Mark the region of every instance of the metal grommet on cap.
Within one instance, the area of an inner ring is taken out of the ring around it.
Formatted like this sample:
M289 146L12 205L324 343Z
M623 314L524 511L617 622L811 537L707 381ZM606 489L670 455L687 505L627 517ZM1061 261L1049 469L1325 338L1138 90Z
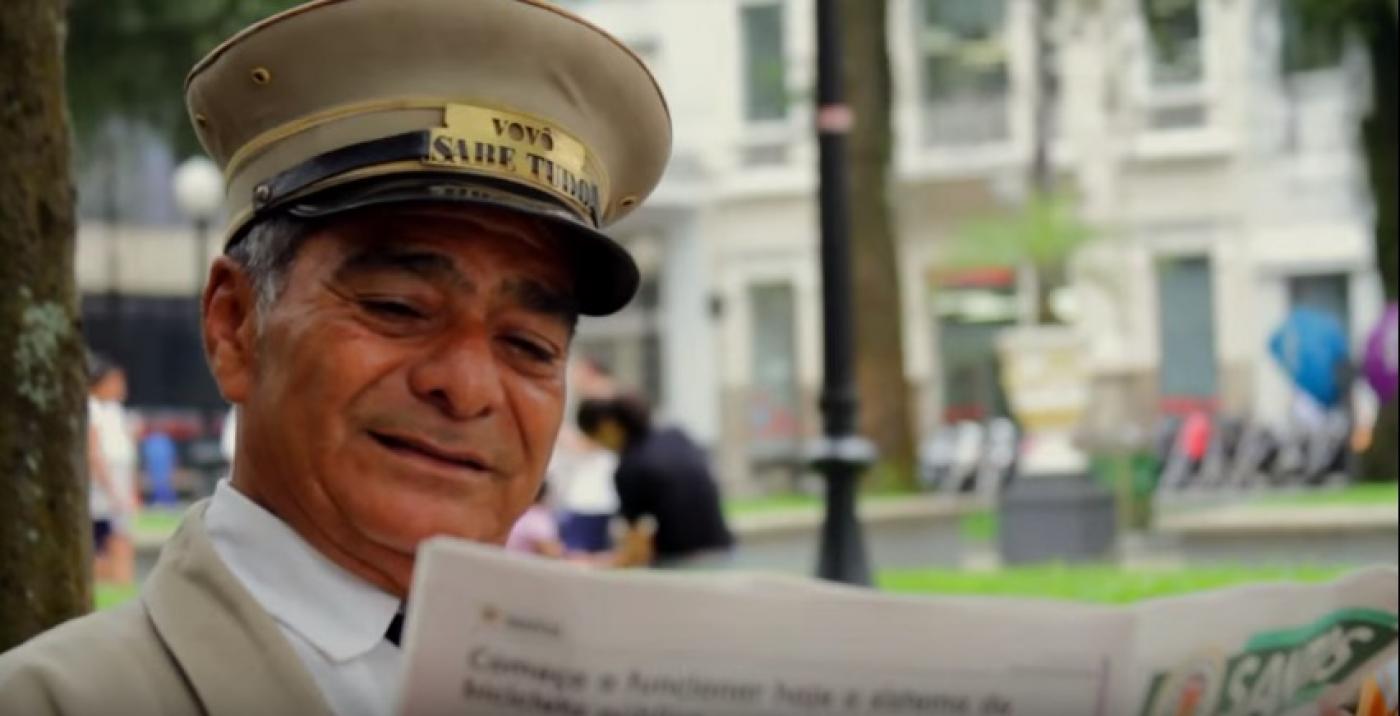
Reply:
M194 115L193 119L196 126L202 129L207 127L209 123L207 116L201 113L198 113Z
M271 188L266 184L261 184L254 188L253 196L255 203L260 206L267 203L271 197Z
M634 196L629 196L622 198L619 202L619 208L625 210L635 207L639 201L638 197Z
M251 72L251 78L255 85L266 85L270 83L272 78L271 73L266 67L256 67Z

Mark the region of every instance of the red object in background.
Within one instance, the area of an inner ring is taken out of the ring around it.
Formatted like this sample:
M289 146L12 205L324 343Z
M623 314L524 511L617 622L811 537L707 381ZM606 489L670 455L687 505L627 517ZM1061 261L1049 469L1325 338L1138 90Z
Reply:
M1203 459L1210 443L1213 427L1210 416L1204 412L1196 412L1189 415L1183 424L1178 442L1178 448L1193 461L1198 461Z
M948 425L966 421L975 422L983 422L987 416L987 411L983 406L976 404L963 404L961 405L951 405L946 407L944 415L944 423Z
M1016 272L1014 268L1008 267L985 267L935 272L932 276L934 282L943 289L1006 288L1013 287L1016 282Z
M1159 408L1160 412L1167 415L1182 416L1189 416L1198 413L1212 415L1219 412L1219 399L1212 397L1164 396L1159 399Z
M157 432L165 434L177 441L184 441L200 438L206 434L204 422L199 415L195 414L162 411L141 415L142 437Z

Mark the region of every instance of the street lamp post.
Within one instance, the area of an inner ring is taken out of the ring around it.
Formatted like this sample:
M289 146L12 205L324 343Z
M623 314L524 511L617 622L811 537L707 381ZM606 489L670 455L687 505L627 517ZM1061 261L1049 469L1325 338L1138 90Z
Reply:
M856 493L859 476L876 459L872 444L856 433L858 403L854 375L854 343L846 143L855 118L845 102L842 84L842 54L838 0L817 0L817 124L820 160L820 194L821 260L824 332L824 381L820 404L824 419L824 436L813 456L813 465L827 479L826 510L822 531L818 575L822 579L867 586L872 582L861 527L856 515Z
M193 254L195 263L192 281L192 316L196 355L200 333L200 306L202 295L203 282L210 260L208 248L210 228L222 207L224 196L224 184L222 172L211 160L201 155L185 160L176 170L173 179L175 200L180 210L193 224L193 239L195 243ZM202 407L198 409L202 423L204 416ZM202 401L196 399L191 401L197 405Z
M208 238L209 230L222 205L224 196L224 184L222 174L216 165L206 157L196 155L182 163L176 170L174 176L174 192L177 205L182 213L193 222L195 246L194 257L196 262L193 291L197 302L202 286L202 278L208 267Z

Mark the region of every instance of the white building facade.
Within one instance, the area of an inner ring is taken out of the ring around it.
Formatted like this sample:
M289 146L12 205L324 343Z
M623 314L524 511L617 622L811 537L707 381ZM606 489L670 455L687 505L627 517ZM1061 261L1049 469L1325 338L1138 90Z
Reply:
M1078 324L1088 344L1093 374L1122 413L1145 428L1160 414L1200 408L1282 422L1293 392L1266 352L1267 336L1296 304L1334 311L1357 341L1381 312L1363 167L1356 149L1356 131L1366 110L1365 63L1336 47L1300 43L1287 0L1058 0L1051 33L1055 102L1052 158L1061 186L1074 194L1097 239L1072 262ZM791 465L803 437L816 433L821 346L815 146L811 107L815 54L812 0L579 0L571 6L636 48L653 68L671 101L676 125L675 164L654 201L621 235L646 257L657 288L645 314L585 329L585 347L599 335L641 335L645 359L612 360L622 377L652 389L664 414L714 446L725 478L737 490L758 487L770 469ZM919 430L1004 410L992 348L995 331L1020 319L1027 307L1012 270L949 271L940 255L967 223L1013 212L1023 196L1034 140L1034 0L890 0L890 57L896 85L896 171L906 379L917 396Z
M1283 416L1292 390L1267 356L1267 336L1294 304L1309 303L1338 313L1358 340L1382 310L1369 230L1370 212L1355 136L1366 98L1364 63L1343 53L1298 49L1284 0L1059 0L1051 35L1055 102L1052 156L1059 184L1074 195L1099 240L1079 253L1071 272L1094 374L1130 418L1145 424L1162 413L1202 406L1239 416ZM653 398L663 418L680 424L711 448L730 491L764 490L771 476L791 473L805 437L820 432L815 404L822 375L816 157L812 113L815 59L813 0L575 0L565 3L628 43L652 67L670 102L675 124L674 160L657 194L614 232L637 256L645 278L640 298L622 315L583 323L577 348ZM924 435L950 420L985 417L1004 410L992 347L996 332L1026 314L1027 302L1010 267L951 272L942 254L967 223L1014 213L1023 199L1034 142L1034 0L889 0L890 57L895 81L896 179L905 370ZM189 294L196 254L187 230L106 229L89 223L80 234L80 282L85 294Z

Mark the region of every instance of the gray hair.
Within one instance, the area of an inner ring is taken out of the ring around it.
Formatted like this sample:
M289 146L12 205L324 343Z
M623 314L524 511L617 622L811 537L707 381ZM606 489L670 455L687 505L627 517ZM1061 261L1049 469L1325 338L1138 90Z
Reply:
M255 223L244 238L228 250L227 254L243 268L253 286L256 296L256 304L259 315L265 315L280 296L285 287L287 271L309 229L307 222L285 215L275 215Z

